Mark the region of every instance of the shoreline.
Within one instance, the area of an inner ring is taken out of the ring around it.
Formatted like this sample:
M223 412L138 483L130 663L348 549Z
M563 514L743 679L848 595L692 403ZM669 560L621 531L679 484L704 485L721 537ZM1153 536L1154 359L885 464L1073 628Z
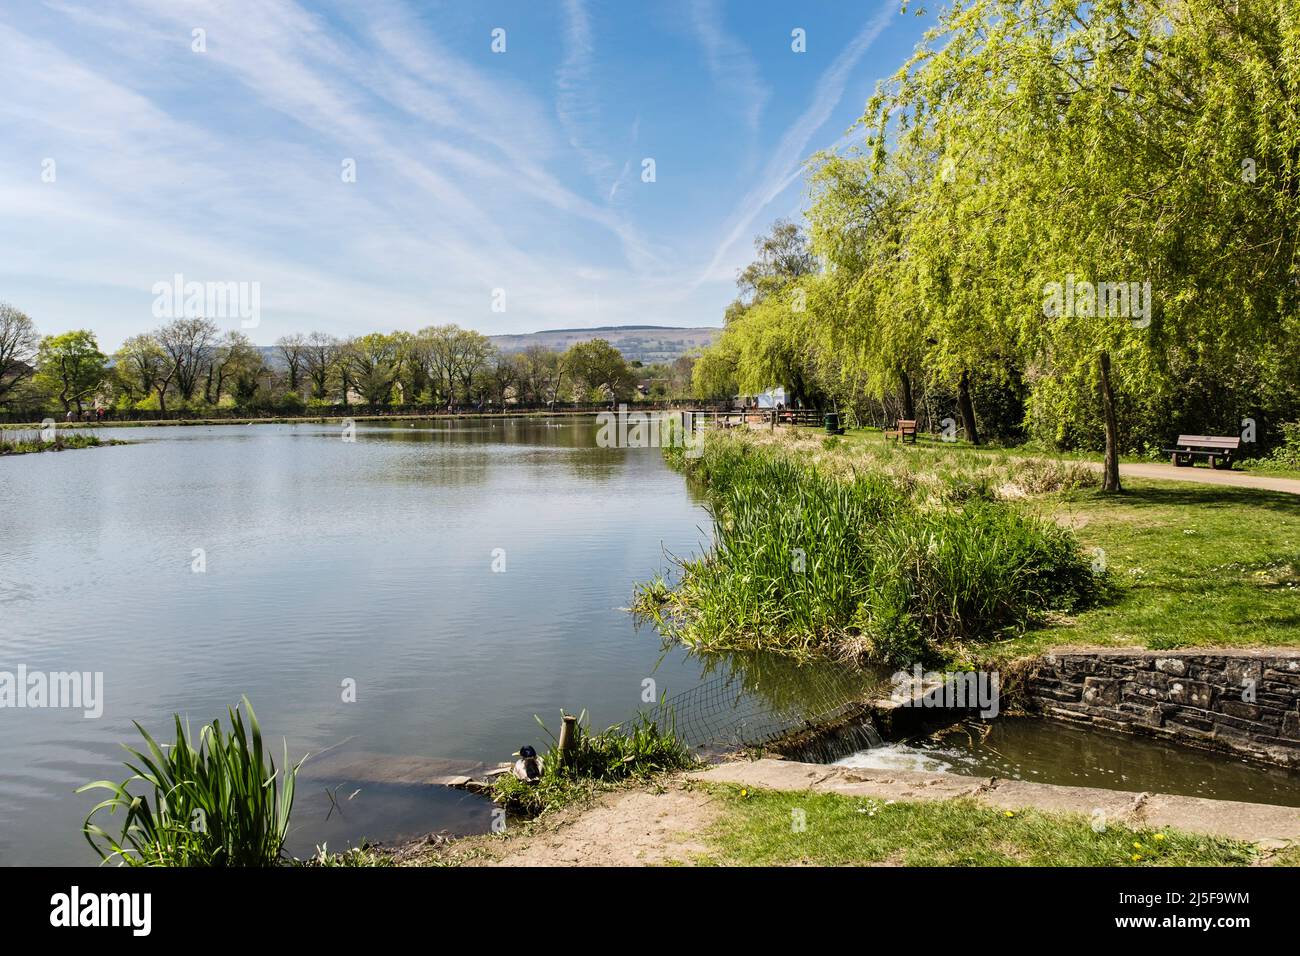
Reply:
M64 430L110 428L161 427L171 426L182 427L229 425L323 423L348 421L398 421L452 419L497 419L511 417L579 417L600 415L600 410L584 411L564 411L551 412L535 411L505 412L377 414L361 415L289 416L260 417L252 416L217 418L130 420L106 420L91 422L56 422L54 428ZM0 431L41 428L41 422L0 424Z
M1256 864L1295 866L1300 845L1300 812L1298 808L1150 792L1122 791L940 773L849 768L769 759L728 761L695 771L667 775L613 790L496 834L480 834L451 839L433 833L389 847L375 845L363 851L381 866L622 866L725 865L732 861L721 858L721 823L747 800L767 796L805 801L840 799L871 817L886 810L973 813L1012 823L1025 814L1038 815L1054 829L1085 826L1102 842L1110 831L1136 836L1159 833L1156 842L1179 836L1234 841L1252 848ZM850 865L914 866L899 852L883 855L865 850ZM783 861L788 865L827 865L823 860L802 858ZM1143 861L1125 858L1106 865L1134 865ZM811 831L817 819L811 810L806 823Z
M270 415L266 416L250 415L213 418L180 418L125 420L111 419L89 422L54 422L54 427L60 429L115 427L123 428L140 427L271 424L316 423L351 421L391 421L519 418L590 417L618 410L607 406L584 409L532 409L497 411L443 411L337 414ZM696 411L693 407L679 409L662 402L647 402L642 404L627 404L628 411ZM0 431L41 428L42 421L0 423Z

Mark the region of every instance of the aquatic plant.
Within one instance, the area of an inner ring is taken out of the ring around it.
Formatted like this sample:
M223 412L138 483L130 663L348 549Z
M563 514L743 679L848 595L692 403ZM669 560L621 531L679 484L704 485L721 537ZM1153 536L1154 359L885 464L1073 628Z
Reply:
M224 732L218 718L200 729L197 747L179 715L174 715L176 743L162 746L137 722L136 726L148 747L143 751L124 745L131 757L124 763L134 776L120 784L105 780L85 784L77 793L103 788L113 794L91 809L82 827L86 839L105 862L114 860L127 865L192 867L271 866L280 863L294 799L295 780L302 761L290 766L286 747L282 772L263 748L262 732L248 698L241 698L248 722L237 707L229 709L230 733ZM121 829L116 838L93 820L104 811L125 813ZM152 789L152 796L132 794L129 788L138 781Z
M1069 611L1095 598L1101 583L1070 531L990 496L983 483L950 476L933 495L926 486L875 472L835 474L776 445L762 445L725 435L710 435L701 457L686 463L688 475L706 483L714 522L714 547L703 557L681 561L678 587L668 590L660 579L638 590L633 609L654 619L669 635L698 648L768 650L808 656L853 654L891 663L934 660L946 646L987 641L1023 629L1049 611Z
M573 741L562 757L558 740L540 719L535 718L551 742L543 761L542 780L532 784L524 783L511 774L502 774L494 785L493 796L497 803L516 813L534 815L563 805L607 786L664 772L689 769L698 763L689 748L677 738L672 714L668 713L663 723L641 713L624 725L614 725L599 733L591 733L588 715L583 711L575 721Z
M105 444L119 444L115 441L105 441L96 436L77 432L66 433L56 430L50 440L43 439L39 431L30 433L18 432L10 432L7 438L5 432L0 431L0 455L10 455L95 447Z

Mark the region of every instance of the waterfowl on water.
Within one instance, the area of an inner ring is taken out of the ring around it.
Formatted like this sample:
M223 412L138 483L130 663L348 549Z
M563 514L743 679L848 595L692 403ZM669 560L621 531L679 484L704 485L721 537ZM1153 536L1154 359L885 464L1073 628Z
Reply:
M515 755L521 758L512 765L512 773L520 780L526 783L538 783L542 775L542 759L538 757L533 747L524 744Z

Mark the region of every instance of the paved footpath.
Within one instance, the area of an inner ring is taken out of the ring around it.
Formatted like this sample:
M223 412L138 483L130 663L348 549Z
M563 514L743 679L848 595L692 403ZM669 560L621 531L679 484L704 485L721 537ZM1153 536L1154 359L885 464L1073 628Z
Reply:
M1214 470L1207 467L1176 467L1170 464L1154 463L1120 464L1121 477L1129 477L1180 481L1274 491L1300 495L1300 479L1283 478L1226 470ZM1101 463L1089 462L1090 467L1101 470Z

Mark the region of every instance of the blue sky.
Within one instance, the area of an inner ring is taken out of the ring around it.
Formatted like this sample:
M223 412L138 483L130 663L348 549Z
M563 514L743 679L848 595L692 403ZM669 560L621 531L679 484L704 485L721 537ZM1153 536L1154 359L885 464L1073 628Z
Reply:
M261 345L289 332L326 331L340 336L453 322L491 334L604 324L718 325L756 234L806 203L800 163L818 149L841 143L878 81L901 66L933 16L900 15L898 1L796 2L509 0L440 3L392 0L357 3L49 0L7 3L0 20L0 297L30 314L42 333L90 327L109 350L127 336L156 326L153 286L180 273L186 281L258 283L261 323L247 333ZM795 28L806 30L806 53L790 49ZM505 53L490 48L495 28L505 30ZM646 158L654 159L655 182L641 181ZM355 161L355 182L343 181L346 160ZM206 51L195 52L195 29L204 31Z

